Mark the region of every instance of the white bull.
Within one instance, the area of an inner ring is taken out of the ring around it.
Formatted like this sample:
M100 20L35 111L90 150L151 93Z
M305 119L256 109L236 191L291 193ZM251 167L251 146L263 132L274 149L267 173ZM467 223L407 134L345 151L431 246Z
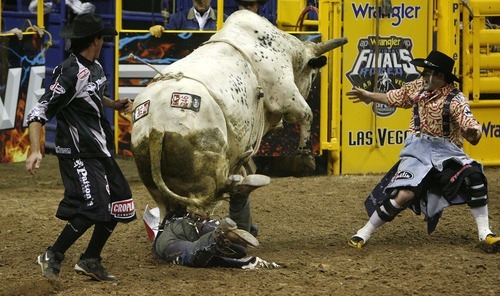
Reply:
M269 129L280 124L281 120L301 124L298 152L310 154L310 130L313 117L312 112L305 100L319 68L326 64L326 59L323 54L346 43L347 38L340 38L320 43L303 42L293 36L278 29L264 18L245 10L234 12L228 19L221 30L212 36L209 40L186 57L166 67L135 99L133 116L132 145L134 156L141 178L159 207L161 219L173 207L180 205L207 211L225 196L234 185L229 176L239 174L257 151L262 137Z

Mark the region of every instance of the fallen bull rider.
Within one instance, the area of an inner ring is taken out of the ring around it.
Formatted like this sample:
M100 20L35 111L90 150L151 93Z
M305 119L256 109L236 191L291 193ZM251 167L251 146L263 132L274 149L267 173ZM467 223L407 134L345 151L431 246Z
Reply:
M192 267L219 267L249 269L272 269L281 267L273 262L268 262L256 256L247 257L247 247L256 247L260 244L253 235L246 231L238 228L235 222L228 217L220 219L213 219L183 210L171 211L160 225L157 232L153 234L153 251L160 259L174 264ZM144 220L150 231L155 219L159 223L159 216L154 215L156 208L150 210L146 208Z

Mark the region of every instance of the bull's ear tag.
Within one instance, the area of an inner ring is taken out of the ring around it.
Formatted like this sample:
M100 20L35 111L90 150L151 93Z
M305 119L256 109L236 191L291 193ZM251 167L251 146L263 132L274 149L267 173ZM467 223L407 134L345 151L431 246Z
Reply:
M174 93L176 92L172 93L171 102L171 107L186 109L188 109L197 112L199 111L201 103L201 97L197 95L185 93Z

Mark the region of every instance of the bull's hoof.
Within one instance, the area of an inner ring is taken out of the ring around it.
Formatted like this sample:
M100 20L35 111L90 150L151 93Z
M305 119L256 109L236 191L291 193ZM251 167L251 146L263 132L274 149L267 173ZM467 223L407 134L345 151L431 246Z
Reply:
M245 177L243 177L240 175L233 175L229 176L229 179L232 183L233 187L230 192L231 198L234 196L248 196L250 192L260 187L268 185L270 182L270 177L264 175L256 174L252 174Z
M228 178L230 182L234 186L243 185L254 186L259 187L268 185L270 182L270 177L260 174L251 174L245 177L244 177L240 175L230 175Z
M279 174L284 175L290 175L298 177L311 175L315 172L316 168L316 163L315 158L311 155L303 155L297 154L295 155L287 156L276 159L274 164L277 170L279 170Z
M266 185L270 184L270 177L266 176L267 175L256 174L252 174L247 176L242 180L241 185L245 185L249 186L258 187L266 186Z
M228 178L230 184L234 186L241 182L243 180L243 176L239 175L230 175Z
M311 150L306 148L298 148L295 152L294 154L296 155L305 156L303 157L307 156L311 156Z

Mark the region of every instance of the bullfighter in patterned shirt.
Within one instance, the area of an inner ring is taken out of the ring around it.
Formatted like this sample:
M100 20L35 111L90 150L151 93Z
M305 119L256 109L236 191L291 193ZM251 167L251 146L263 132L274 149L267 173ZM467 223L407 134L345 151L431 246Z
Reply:
M131 101L127 98L112 100L106 97L107 81L103 68L98 61L105 37L117 35L115 28L104 27L101 16L90 14L83 14L76 17L73 23L66 25L60 32L61 37L71 39L72 53L69 57L54 69L52 84L30 112L28 118L31 151L26 161L26 169L33 175L40 166L42 159L41 147L42 127L45 123L55 117L57 121L55 152L58 158L61 177L64 187L64 197L60 203L55 216L68 222L53 245L36 259L44 276L50 279L57 278L67 250L90 228L94 226L93 233L86 249L73 269L77 272L99 281L116 280L101 264L101 253L118 222L131 222L136 216L131 190L125 178L113 157L113 133L104 111L104 107L130 112L132 107Z
M365 203L370 219L349 241L350 246L362 248L377 228L394 219L400 212L409 206L416 214L425 213L428 224L428 233L433 231L444 208L450 205L467 203L477 224L479 239L488 251L497 251L500 247L500 239L489 228L487 182L480 163L468 156L462 148L464 138L474 146L478 143L482 135L481 126L474 118L465 95L455 87L454 82L459 80L452 72L454 65L453 59L438 51L432 51L425 60L421 58L412 60L413 65L424 68L420 78L406 84L399 89L391 90L386 93L374 93L356 87L346 93L354 103L363 102L368 104L374 102L402 108L413 108L413 115L410 121L409 133L399 157L399 161L375 188Z

